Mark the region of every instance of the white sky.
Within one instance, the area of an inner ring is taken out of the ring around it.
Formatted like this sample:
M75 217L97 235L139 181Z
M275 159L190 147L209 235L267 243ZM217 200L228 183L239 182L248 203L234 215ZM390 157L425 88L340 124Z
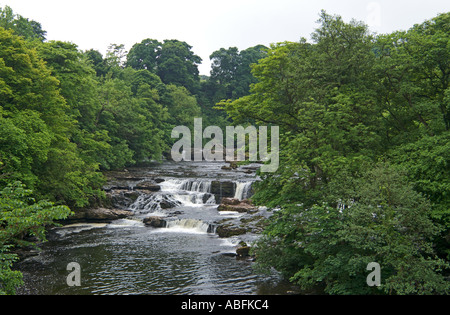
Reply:
M316 22L321 9L325 9L327 13L340 15L347 21L354 19L366 22L375 33L387 33L397 30L406 30L415 24L420 23L441 13L450 11L450 0L317 0L313 1L295 0L148 0L79 0L75 1L57 0L0 0L0 7L8 5L18 14L41 23L43 28L47 33L47 39L74 42L81 50L95 49L105 54L110 43L124 44L128 51L133 44L148 38L160 40L173 39L185 41L193 47L193 51L203 59L203 63L199 68L201 74L209 75L210 67L209 55L216 50L235 46L241 50L260 44L268 46L272 43L284 41L298 41L302 36L310 40L310 35L317 26Z

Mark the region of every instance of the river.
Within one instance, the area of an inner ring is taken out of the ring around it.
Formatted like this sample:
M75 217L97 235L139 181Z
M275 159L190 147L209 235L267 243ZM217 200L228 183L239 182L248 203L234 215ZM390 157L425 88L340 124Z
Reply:
M221 169L224 163L210 162L165 162L151 167L133 169L132 176L120 180L120 185L129 187L129 191L147 179L158 180L161 191L148 193L139 192L130 203L121 206L133 212L133 216L108 223L78 223L52 229L48 235L48 241L42 245L39 255L32 256L17 264L17 269L23 273L25 285L19 289L18 294L73 295L178 294L200 295L285 294L290 288L277 274L263 275L255 273L251 259L237 259L234 255L239 242L244 240L249 244L258 238L258 234L249 232L243 235L228 237L219 237L215 231L217 222L239 220L247 214L229 211L217 211L218 203L228 184L232 183L234 198L245 199L251 192L252 183L257 179L250 166L232 170ZM80 286L69 286L66 280L71 271L66 268L71 261L80 265ZM147 226L142 222L145 217L158 215L167 221L165 228L155 228ZM268 217L271 212L260 207L259 213ZM119 183L109 181L110 189Z

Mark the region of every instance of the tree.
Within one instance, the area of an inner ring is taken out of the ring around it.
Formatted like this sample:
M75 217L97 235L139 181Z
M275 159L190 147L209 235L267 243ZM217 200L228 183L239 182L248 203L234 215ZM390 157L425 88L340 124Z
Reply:
M16 288L22 284L22 274L18 271L11 270L12 263L17 260L17 255L7 252L15 246L29 246L34 244L25 240L24 236L33 236L39 241L45 241L45 226L52 224L54 220L59 220L64 219L70 214L70 210L65 206L56 206L52 203L47 201L36 201L31 197L32 193L31 190L27 190L24 185L19 182L15 182L0 190L0 294L15 294Z
M16 35L21 36L28 40L33 40L44 41L46 36L46 31L42 30L41 24L35 21L25 18L20 15L14 13L12 9L8 6L3 7L5 8L0 8L0 27L7 29L13 30Z
M218 94L221 98L216 100L216 103L222 99L235 99L249 94L250 85L258 81L251 75L251 66L256 63L261 59L266 56L267 47L258 44L257 46L249 48L240 52L236 47L231 47L228 49L221 48L221 49L212 53L210 57L212 65L210 80L214 82L218 85Z
M90 62L92 68L95 70L97 77L103 77L108 73L109 69L107 65L105 60L100 52L96 50L92 49L89 50L84 53L89 63Z
M377 67L382 76L376 88L383 119L381 122L387 136L385 141L390 147L388 155L393 163L401 165L408 170L409 178L417 191L423 193L432 203L431 215L435 221L447 227L436 241L442 257L449 258L448 243L450 230L449 183L450 148L448 145L449 135L449 80L450 70L448 46L450 42L449 29L450 13L445 13L415 26L405 32L396 32L378 37L376 45L378 60Z
M430 203L413 189L411 184L405 181L402 172L386 164L375 165L370 165L360 177L354 177L352 173L344 172L330 183L322 203L318 203L310 207L299 205L293 205L276 214L276 218L265 232L265 237L257 243L256 252L258 264L263 265L275 266L294 282L306 290L322 290L327 294L447 294L450 287L442 273L442 269L450 267L445 261L436 257L433 248L432 239L439 231L428 215ZM380 263L382 282L380 287L369 287L366 283L366 266L371 262Z
M169 122L174 126L188 126L192 131L194 122L193 118L201 117L201 112L200 108L197 103L196 98L190 94L186 88L173 85L168 85L167 87L171 100L168 106L168 110L170 117Z
M50 149L54 144L64 140L70 127L70 121L65 113L66 106L64 100L60 95L57 88L58 81L51 76L43 61L39 59L35 52L27 48L25 43L22 39L11 32L0 28L0 71L2 75L0 82L0 120L2 121L0 138L2 143L0 157L3 162L3 172L8 175L2 177L4 186L11 179L22 179L27 186L33 188L38 184L38 177L35 171L36 166L46 163Z
M162 140L163 136L161 131L157 129L158 122L158 118L164 118L164 111L162 107L155 102L154 97L157 98L157 94L147 85L137 83L136 90L134 96L132 89L134 84L117 78L107 78L101 86L99 92L99 96L101 107L97 119L97 127L101 130L106 130L111 140L109 142L112 147L112 154L106 158L102 166L106 169L114 169L153 159L160 159L162 150L164 146Z
M136 43L130 50L127 56L127 65L137 70L148 70L153 73L157 73L158 61L158 56L159 56L162 44L158 41L153 39L145 39L140 43Z
M365 25L357 22L344 23L340 17L333 17L322 12L320 21L321 25L313 34L314 44L307 43L304 39L297 43L287 42L273 45L266 57L253 66L253 74L259 81L251 86L251 94L237 100L220 104L236 123L274 124L280 127L281 158L283 164L278 173L266 177L281 176L282 184L277 186L282 190L260 202L293 202L292 197L305 202L305 194L313 193L309 197L313 203L316 194L320 192L320 186L326 183L345 164L355 165L375 158L383 148L383 134L380 129L376 95L373 90L376 78L373 71L375 56L372 50L373 41ZM305 175L308 179L308 186L299 186L299 179Z
M41 44L38 48L38 54L46 63L47 68L51 70L53 76L59 80L60 93L64 98L68 107L68 114L77 121L81 129L85 129L91 131L95 128L94 124L96 115L100 107L97 99L96 90L97 85L95 73L84 56L78 49L76 45L72 43L57 41L51 41Z
M373 37L363 23L353 21L346 23L338 16L331 16L322 11L319 21L320 25L312 35L313 44L303 39L298 43L286 42L272 45L266 57L253 66L253 74L258 81L252 85L248 96L219 103L236 123L274 124L280 126L280 166L275 174L263 174L252 199L255 203L283 209L274 216L263 240L258 242L256 251L259 264L274 267L293 281L308 289L319 287L329 293L346 293L441 294L449 291L441 271L447 267L448 208L447 183L448 155L445 103L448 99L446 51L445 15L405 32ZM378 291L364 286L365 266L376 259L385 268L386 284ZM375 166L376 161L387 159L397 166ZM398 167L405 170L406 174L396 172Z
M2 121L6 123L2 128L0 140L4 144L0 150L6 176L2 179L4 185L15 179L20 179L40 197L72 206L80 207L89 204L89 199L101 195L102 175L97 173L98 164L82 159L77 145L72 141L79 132L76 118L83 114L87 126L92 103L84 104L92 95L87 94L89 77L81 78L87 73L77 61L77 54L73 48L62 43L45 43L41 52L48 60L52 70L48 69L36 51L28 48L24 39L0 28L0 67L2 75L0 102ZM85 95L71 94L78 89ZM52 71L59 77L61 81L52 76ZM16 147L10 145L19 141L20 145ZM61 94L67 95L67 100Z
M162 43L153 39L145 39L140 43L136 43L131 49L127 56L127 65L137 70L147 70L159 76L164 84L174 84L180 86L184 86L191 94L197 94L199 87L199 78L198 65L202 62L201 58L192 52L192 46L183 41L175 40L166 40Z
M199 76L198 65L201 63L202 59L191 51L192 47L185 42L174 40L165 40L159 52L157 62L157 69L156 73L161 79L164 84L172 84L185 87L190 93L195 94L198 92L199 86Z
M219 92L222 99L232 99L233 83L235 79L237 70L240 64L240 59L239 50L235 47L231 47L228 49L221 48L220 50L214 52L210 55L210 59L212 63L210 80L216 82L219 88L218 94Z

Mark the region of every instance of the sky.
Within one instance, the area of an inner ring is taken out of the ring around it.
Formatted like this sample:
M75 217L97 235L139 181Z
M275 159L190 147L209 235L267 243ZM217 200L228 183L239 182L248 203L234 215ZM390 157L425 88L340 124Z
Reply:
M18 14L41 23L43 29L47 31L47 40L60 40L75 43L82 50L95 49L105 55L109 44L124 44L126 50L146 38L161 40L176 39L186 42L193 47L192 51L204 60L199 67L200 74L209 75L211 53L221 48L237 47L240 51L259 44L267 45L285 41L297 41L303 37L309 40L311 34L317 26L320 11L324 9L327 13L340 15L347 23L352 19L364 22L369 25L371 31L379 34L408 29L414 25L435 17L438 13L450 12L450 0L444 0L317 0L313 1L295 0L155 0L79 0L75 1L59 0L0 0L0 7L9 6Z

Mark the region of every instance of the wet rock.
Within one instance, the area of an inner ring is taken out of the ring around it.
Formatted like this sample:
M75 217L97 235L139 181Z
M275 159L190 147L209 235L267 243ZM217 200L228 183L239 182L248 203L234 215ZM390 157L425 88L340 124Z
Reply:
M235 184L231 181L212 181L211 186L211 193L215 195L216 199L216 203L220 203L221 202L222 198L230 197L234 197L235 193Z
M150 181L144 181L135 185L134 188L136 190L143 190L147 191L156 192L161 190L161 187L158 185Z
M162 228L166 227L167 223L165 220L160 217L152 216L153 217L148 217L143 220L143 223L147 226L151 226L157 228Z
M128 209L129 206L139 197L140 193L136 191L134 191L123 189L115 189L110 191L106 192L106 199L107 201L105 205L105 208L116 208L124 210Z
M216 228L216 233L217 233L219 237L225 238L233 236L245 234L247 231L245 228L227 225L221 225Z
M242 213L255 211L256 209L249 200L245 200L239 201L238 199L230 198L223 198L221 203L218 208L218 211L236 211Z
M227 198L222 198L222 199L221 203L225 205L237 205L241 203L241 201L239 199L226 197Z
M236 254L235 253L231 253L227 252L228 253L221 253L222 256L231 257L236 257Z
M237 256L242 258L245 257L249 257L250 255L250 251L251 247L247 246L243 246L238 248L237 247L236 252Z
M132 212L123 210L116 209L98 208L93 209L89 209L77 210L74 215L70 216L68 219L69 221L73 220L94 221L109 222L120 219L126 218L132 216Z

